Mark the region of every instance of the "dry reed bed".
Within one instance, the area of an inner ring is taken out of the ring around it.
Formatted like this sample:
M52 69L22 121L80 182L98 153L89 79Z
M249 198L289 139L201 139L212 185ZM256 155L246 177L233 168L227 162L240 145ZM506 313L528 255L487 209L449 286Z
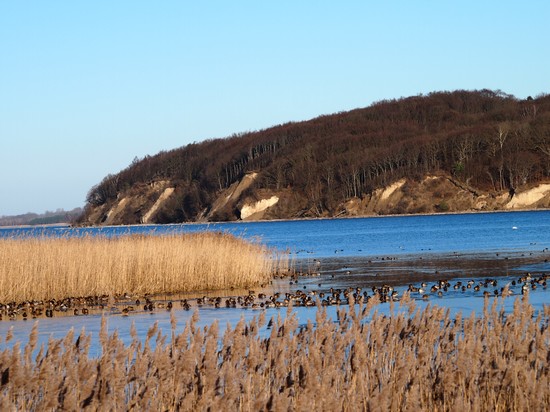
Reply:
M373 313L374 299L367 306L355 305L338 310L338 322L328 318L324 309L319 306L315 323L299 328L295 317L290 310L285 319L277 318L268 333L259 334L266 322L264 314L247 323L243 320L220 335L217 322L201 329L192 319L181 334L176 334L176 319L173 314L171 336L166 336L153 325L143 343L132 330L133 342L126 347L115 334L108 336L104 323L100 335L101 354L96 358L89 355L91 338L83 332L77 338L72 331L63 340L50 340L47 348L37 348L37 325L33 329L27 346L22 349L17 345L0 353L0 408L7 409L175 410L285 411L290 410L438 410L442 411L487 410L545 410L550 403L550 356L549 307L535 317L533 308L526 297L516 300L513 312L505 315L495 298L492 304L487 297L483 317L452 317L442 308L430 307L418 312L411 301L388 317Z
M115 238L94 237L76 238L66 238L0 239L0 302L52 299L62 299L68 297L97 296L127 293L132 294L150 294L244 287L269 281L275 272L288 269L288 261L285 255L277 254L258 243L252 243L228 234L207 232L193 234L158 236L127 236Z

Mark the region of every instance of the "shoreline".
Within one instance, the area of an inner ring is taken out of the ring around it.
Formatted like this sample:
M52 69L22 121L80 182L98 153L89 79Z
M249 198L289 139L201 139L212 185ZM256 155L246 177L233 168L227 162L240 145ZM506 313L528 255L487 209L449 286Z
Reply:
M0 226L0 230L5 229L17 229L50 228L55 227L73 229L96 229L121 228L126 227L130 228L137 227L143 228L161 226L161 227L180 226L191 225L189 226L207 225L241 224L254 223L283 222L304 221L339 220L356 219L384 218L405 217L443 216L488 214L534 212L550 212L550 208L527 208L529 209L495 210L472 210L452 212L438 212L422 213L400 214L375 214L351 216L314 217L298 218L255 220L214 221L212 222L199 222L195 221L191 222L171 223L144 223L113 225L73 225L69 223L65 223L41 225L28 225Z

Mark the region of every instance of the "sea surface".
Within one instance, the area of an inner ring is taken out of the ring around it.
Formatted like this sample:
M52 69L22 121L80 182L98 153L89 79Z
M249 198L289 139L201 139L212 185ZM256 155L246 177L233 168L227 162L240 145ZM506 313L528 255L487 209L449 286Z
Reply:
M494 290L518 280L515 294L500 304L507 310L511 310L515 298L522 296L518 276L532 272L533 276L550 272L550 211L515 212L427 215L286 221L217 223L211 224L151 225L81 228L59 226L12 228L0 228L0 237L122 236L132 234L148 234L155 235L185 233L209 230L231 233L243 238L264 243L272 248L290 253L297 265L312 266L321 272L318 278L305 277L298 279L299 283L290 286L287 280L274 283L273 288L290 291L297 287L307 291L315 289L327 291L332 287L366 287L391 277L393 271L401 273L395 281L395 291L405 292L408 283L420 282L425 272L427 281L442 273L452 282L469 277L477 282L491 275L498 277L499 287ZM39 319L40 342L45 343L51 338L62 338L72 327L78 335L82 328L96 342L91 351L101 351L97 342L102 315ZM160 310L151 314L143 312L127 317L105 312L110 333L117 330L120 338L129 343L130 324L134 323L140 336L145 336L149 328L156 322L166 334L170 335L170 313ZM239 309L204 307L198 309L199 325L206 326L217 320L222 330L228 325L234 326L241 318L249 320L263 312L267 318L287 315L287 309ZM482 314L484 295L454 290L437 297L431 297L427 300L415 295L419 307L435 304L447 307L453 315L459 312L468 317L471 313ZM18 341L25 343L35 321L0 321L0 350ZM536 311L543 310L544 306L550 304L550 289L540 287L529 292L529 299ZM293 313L301 324L315 320L316 308L293 308ZM177 332L181 332L195 310L185 311L174 306L174 313L178 322ZM381 313L390 313L390 304L382 303L376 309ZM10 327L14 337L8 344L3 339ZM328 307L328 314L336 317L337 307ZM484 272L475 272L476 267L483 267ZM454 261L469 262L455 266ZM411 270L410 281L406 275Z
M0 237L51 236L117 236L133 234L147 234L158 235L170 233L186 233L206 230L228 232L244 238L259 241L279 250L287 250L294 254L310 254L316 257L347 256L368 256L458 252L463 253L472 253L518 251L533 251L550 247L550 211L528 211L524 212L506 212L450 214L393 216L358 218L326 219L191 224L116 226L81 228L60 226L9 228L0 228Z

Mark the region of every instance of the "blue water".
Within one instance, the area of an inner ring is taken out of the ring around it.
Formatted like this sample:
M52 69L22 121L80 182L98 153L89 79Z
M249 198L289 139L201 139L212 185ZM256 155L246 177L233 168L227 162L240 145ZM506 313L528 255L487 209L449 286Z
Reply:
M48 227L0 229L0 237L19 236L116 236L132 234L148 234L185 233L209 230L227 232L249 239L258 240L280 250L287 250L295 254L307 254L315 257L346 256L374 256L425 253L447 253L451 252L472 253L519 251L538 251L550 246L550 211L528 211L441 215L404 216L286 221L213 223L207 224L157 225L122 226L91 228Z
M57 339L63 339L70 329L74 330L76 338L83 330L85 334L92 336L92 344L89 356L95 357L101 355L101 347L99 343L99 338L102 316L98 315L81 317L43 318L36 321L6 321L0 322L0 351L13 346L15 342L20 342L22 347L26 344L34 324L38 321L38 346L47 344L50 338ZM156 323L169 342L171 328L170 313L163 311L159 311L152 313L140 313L127 317L105 313L109 335L116 331L124 344L129 345L132 341L130 334L131 325L134 324L139 338L144 341L149 329ZM287 308L255 310L249 309L233 309L205 307L197 311L199 315L197 326L201 327L207 326L218 320L221 337L227 327L234 327L243 318L247 323L254 318L258 318L263 310L267 322L272 318L276 320L278 316L284 319L288 313ZM482 314L485 302L483 297L469 295L464 297L438 298L429 301L417 300L415 306L421 311L429 305L438 305L447 308L451 317L455 316L460 313L467 318L471 313ZM292 309L300 325L305 326L309 320L315 325L317 311L316 307L297 307ZM535 311L535 317L548 303L548 292L539 291L530 294L529 301ZM182 333L186 325L191 319L195 311L173 310L177 320L176 334ZM516 296L498 300L498 308L503 308L507 313L513 310L515 300L522 297ZM388 303L375 306L373 310L382 315L391 315L392 309ZM343 307L337 306L330 306L325 308L330 319L337 320L337 311ZM260 331L261 335L265 337L269 336L270 331L264 326ZM13 337L9 343L4 341L9 329ZM399 308L399 304L395 303L394 309ZM490 304L494 302L491 297Z
M228 232L247 239L259 240L274 248L289 251L297 256L306 258L391 256L426 254L444 254L457 252L462 254L481 254L495 252L545 252L540 256L546 256L550 247L550 211L531 211L444 215L381 217L287 221L223 223L212 224L154 225L90 228L49 227L29 228L0 228L0 237L73 236L118 236L132 234L149 234L182 233L210 230ZM73 327L78 335L82 327L93 336L92 354L99 351L98 338L101 321L101 315L83 317L68 317L39 320L40 343L47 343L48 337L61 338ZM157 321L165 334L169 334L170 328L169 314L165 310L150 314L141 312L127 318L107 313L110 333L116 329L125 343L130 341L130 326L134 321L140 337L144 337L150 327ZM460 312L467 316L472 312L481 314L484 301L481 294L450 292L442 298L430 298L428 303L419 300L418 305L422 307L429 303L448 307L453 315ZM247 309L216 309L207 307L199 309L199 325L208 325L219 319L222 330L228 323L234 326L242 316L246 321L258 315L260 311ZM25 343L28 338L33 321L0 321L0 351L18 341ZM537 312L550 302L550 289L539 288L531 293L530 301ZM316 308L294 308L294 312L302 324L315 319ZM193 312L173 309L178 321L179 333ZM286 309L265 309L266 317L286 316ZM3 340L9 328L13 330L14 339L7 345ZM300 287L316 285L319 280L300 280ZM389 304L381 304L377 310L382 313L389 313ZM506 310L511 310L515 297L510 297L505 302ZM333 317L337 309L331 306L328 311ZM509 282L515 277L500 280L500 285ZM323 281L323 287L328 289L331 285ZM400 292L405 291L405 286L400 286ZM335 284L340 280L334 279Z

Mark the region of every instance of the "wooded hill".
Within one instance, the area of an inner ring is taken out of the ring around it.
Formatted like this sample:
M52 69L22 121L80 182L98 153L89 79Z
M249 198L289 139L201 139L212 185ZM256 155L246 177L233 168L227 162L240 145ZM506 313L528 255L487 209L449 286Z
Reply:
M521 100L500 91L466 91L460 90L381 101L365 108L323 116L307 121L283 124L264 130L196 143L137 160L117 174L109 175L89 191L82 223L104 223L112 207L122 198L143 195L148 188L160 184L173 189L150 221L160 223L206 220L220 221L238 219L240 207L246 202L255 202L275 194L283 199L263 218L289 218L339 215L343 213L342 205L351 199L362 199L402 178L410 182L418 182L432 174L445 175L457 185L465 187L475 194L477 190L496 194L505 191L513 195L517 189L550 179L550 94ZM143 220L144 211L157 200L148 195L140 203L121 213L118 223L138 223ZM233 202L214 209L215 201L251 172L257 172L253 180ZM400 213L399 208L387 212Z

